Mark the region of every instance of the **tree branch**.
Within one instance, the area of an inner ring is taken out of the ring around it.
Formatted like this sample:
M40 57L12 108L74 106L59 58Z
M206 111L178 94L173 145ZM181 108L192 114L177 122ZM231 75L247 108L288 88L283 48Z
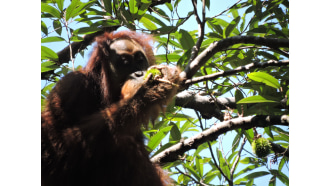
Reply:
M247 139L248 138L244 137L240 148L237 154L238 154L235 160L235 161L232 166L231 171L230 169L231 180L233 180L233 177L236 167L237 166L241 156L241 153L245 144L247 140Z
M184 91L177 94L175 100L175 105L196 110L200 112L201 113L203 118L208 119L212 117L214 117L220 120L221 121L223 121L223 113L220 111L229 108L236 108L235 98L234 97L226 98L216 98L215 100L209 97L205 96L201 96L200 94L190 91Z
M232 70L224 71L219 72L204 76L198 77L191 79L186 80L184 83L183 87L187 87L195 83L196 83L208 80L214 80L220 77L225 77L231 75L233 75L239 72L249 71L250 70L258 68L264 68L270 66L285 66L289 65L289 60L277 61L273 60L269 60L268 62L262 63L257 62L248 64L247 65L238 67Z
M200 49L202 43L204 39L205 31L205 0L203 0L202 13L202 22L200 19L197 12L197 2L196 0L192 0L192 3L194 8L194 12L199 29L199 37L195 45L196 46L193 46L190 59L189 62L193 61L196 57Z
M280 145L275 143L271 141L268 141L271 143L272 149L275 153L281 154L287 157L289 157L289 148L285 148Z
M83 50L93 42L94 42L95 37L102 35L105 32L110 32L115 30L121 26L112 26L110 27L106 27L102 28L102 30L91 34L85 35L83 41L78 42L74 42L69 45L57 53L58 57L57 65L60 65L64 63L68 63L71 59L71 56L74 56L79 52ZM41 75L41 79L48 80L49 78L47 77L51 74L54 74L54 70L50 70L52 71L42 72Z
M166 149L160 153L151 158L152 163L156 163L163 164L168 162L172 162L178 159L178 156L181 155L187 151L193 149L197 149L198 146L208 141L216 140L218 136L232 130L236 129L241 128L245 130L249 129L253 127L265 127L273 125L278 125L289 126L289 115L280 115L272 116L259 115L255 116L242 117L233 119L217 124L210 128L198 134L172 146Z
M72 56L74 56L79 52L84 49L88 46L94 41L95 37L102 35L105 32L111 32L119 28L121 26L112 26L110 27L106 27L102 28L102 30L91 34L85 35L83 41L71 43L72 51ZM64 48L64 49L57 53L58 57L59 60L57 64L59 65L69 62L70 58L70 50L69 46L68 46Z
M181 78L186 79L191 79L192 77L200 68L202 66L214 55L218 52L227 48L232 45L240 43L251 44L261 45L269 47L274 49L278 49L280 47L289 47L289 40L285 39L267 38L251 36L236 36L224 39L214 42L207 48L202 52L192 61L187 65L184 71L180 74Z

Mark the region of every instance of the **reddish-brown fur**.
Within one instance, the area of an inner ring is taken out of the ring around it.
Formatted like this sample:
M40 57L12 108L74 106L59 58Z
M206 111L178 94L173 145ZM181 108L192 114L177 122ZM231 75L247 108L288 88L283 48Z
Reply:
M150 42L152 37L129 31L113 33L107 33L96 39L96 45L87 66L81 71L71 72L60 80L48 96L48 102L45 110L42 114L42 186L88 186L92 185L101 186L111 185L120 186L136 185L140 186L151 185L170 185L170 179L161 169L158 165L152 164L149 159L149 152L145 149L143 135L141 131L141 124L154 117L157 111L172 98L178 88L173 85L179 82L179 72L177 68L165 66L156 66L162 73L163 81L159 81L150 75L145 79L144 74L147 67L155 63ZM122 40L118 43L128 43L132 47L124 53L130 59L124 66L125 55L117 55L119 50L109 47L118 40ZM147 62L143 60L146 55ZM139 51L134 53L129 51Z

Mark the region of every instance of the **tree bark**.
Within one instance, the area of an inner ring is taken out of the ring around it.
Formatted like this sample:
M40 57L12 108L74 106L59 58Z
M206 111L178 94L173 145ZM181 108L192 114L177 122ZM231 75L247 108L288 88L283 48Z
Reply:
M197 149L198 146L208 141L216 140L218 136L232 130L236 129L241 128L245 130L249 129L253 127L265 127L273 125L289 126L289 115L280 115L272 116L259 115L255 116L242 117L233 119L217 124L206 130L196 135L176 144L157 154L151 158L151 161L155 163L162 164L169 162L172 162L178 159L179 155L183 155L187 151L193 149Z

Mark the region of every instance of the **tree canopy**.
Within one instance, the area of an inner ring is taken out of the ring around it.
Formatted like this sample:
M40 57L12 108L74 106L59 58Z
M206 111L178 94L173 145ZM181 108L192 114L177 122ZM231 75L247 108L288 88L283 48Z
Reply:
M144 130L146 145L151 151L151 161L161 164L178 185L257 185L261 183L271 185L289 185L289 179L289 21L289 0L260 1L256 0L220 1L214 0L139 0L122 1L114 0L73 0L69 1L59 0L41 0L41 77L43 84L41 91L41 99L42 107L49 92L58 80L69 72L80 69L86 59L95 37L107 32L123 29L129 29L154 35L155 41L155 53L158 64L178 65L182 70L180 75L184 80L174 100L157 120L155 125L149 124L149 128ZM267 152L264 156L259 153L259 148ZM267 139L261 143L256 139Z

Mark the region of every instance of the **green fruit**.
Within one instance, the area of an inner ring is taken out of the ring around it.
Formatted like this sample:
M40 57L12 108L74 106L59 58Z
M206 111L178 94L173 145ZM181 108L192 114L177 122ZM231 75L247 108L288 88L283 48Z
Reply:
M252 143L252 149L253 153L254 153L260 158L266 157L269 153L270 154L271 149L271 145L267 139L263 138L259 138L255 140Z
M159 76L161 76L162 75L160 71L159 70L155 68L152 68L148 70L145 75L144 78L145 80L147 78L149 74L152 74L152 79L154 79L154 77L158 75Z

